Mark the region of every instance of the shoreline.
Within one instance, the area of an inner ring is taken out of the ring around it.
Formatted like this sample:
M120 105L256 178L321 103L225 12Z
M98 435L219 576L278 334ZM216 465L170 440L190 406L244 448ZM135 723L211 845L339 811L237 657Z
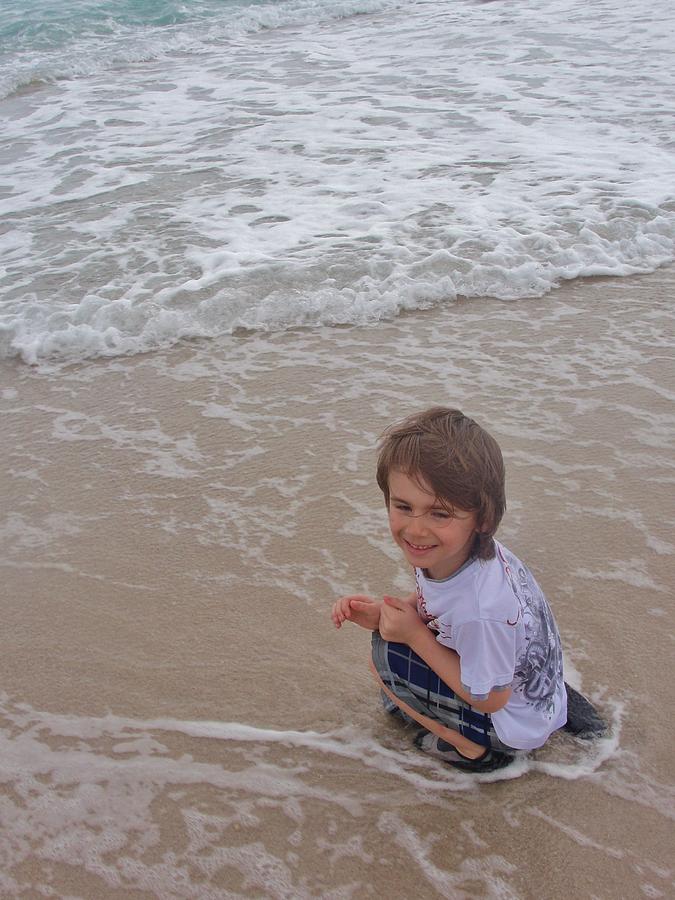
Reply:
M538 308L540 303L553 302L560 293L563 300L569 295L578 296L587 288L592 291L606 285L612 293L619 293L622 285L630 285L644 278L658 279L661 275L666 282L675 281L675 262L669 261L650 271L618 276L608 275L580 276L564 280L541 296L506 300L494 297L474 297L461 294L452 299L425 307L401 310L393 316L362 323L337 323L329 325L295 325L277 329L237 326L231 331L209 336L200 335L181 337L167 344L134 352L69 359L47 358L34 362L26 362L18 353L13 356L0 357L0 366L11 370L15 365L20 373L25 368L40 376L47 376L74 371L79 368L123 361L140 360L159 354L165 355L196 347L253 340L257 338L276 338L283 335L329 334L334 332L377 329L420 318L424 322L428 317L439 316L444 319L449 315L467 310L480 312L482 306L510 308L533 304Z
M3 699L0 731L10 772L0 791L12 818L32 839L7 846L3 869L16 884L112 898L120 888L152 892L149 884L183 884L177 894L260 896L361 896L374 877L381 892L426 889L430 896L566 896L574 869L585 891L601 896L669 889L673 723L662 713L669 703L673 568L668 485L672 484L673 318L673 268L645 276L570 284L531 302L468 301L379 324L202 340L139 356L90 361L47 375L3 361L2 491L6 506L2 546L5 627L0 641ZM366 666L369 636L354 629L334 632L328 616L337 593L405 591L411 578L390 540L373 473L375 442L384 425L423 405L451 402L473 415L499 439L506 459L508 510L498 537L531 567L553 605L567 656L585 691L614 722L618 747L591 747L560 738L536 754L516 779L494 783L455 777L410 749L410 737L382 717ZM241 741L227 723L291 734L318 733L314 750L297 738L270 742ZM214 738L181 731L180 723L214 723ZM251 861L254 845L270 876L270 890ZM64 821L76 839L56 848ZM175 723L168 734L154 729L158 719ZM365 753L378 761L375 769L359 762ZM404 853L406 871L391 863ZM113 716L104 734L99 718Z

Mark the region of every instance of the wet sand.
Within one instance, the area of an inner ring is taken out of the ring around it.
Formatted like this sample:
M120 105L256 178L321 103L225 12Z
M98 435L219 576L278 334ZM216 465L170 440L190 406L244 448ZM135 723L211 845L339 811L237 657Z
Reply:
M572 283L539 300L462 302L376 326L231 336L131 358L95 361L50 372L2 364L2 601L0 726L1 896L276 897L659 897L673 892L673 527L674 270L645 277ZM373 471L376 436L393 420L431 403L455 404L492 430L505 451L509 508L499 537L533 568L555 611L565 646L568 678L593 698L613 724L610 737L590 746L564 735L504 772L480 780L450 772L411 748L411 735L381 714L366 666L369 635L353 627L334 632L328 614L335 596L356 590L376 594L410 589L410 575L390 541Z

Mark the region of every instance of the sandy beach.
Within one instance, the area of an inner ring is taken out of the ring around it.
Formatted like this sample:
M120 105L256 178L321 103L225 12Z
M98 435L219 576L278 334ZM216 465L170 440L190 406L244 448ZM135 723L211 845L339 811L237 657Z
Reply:
M3 896L360 898L365 897L662 897L673 891L673 511L674 269L636 278L573 282L539 300L471 300L379 325L230 336L139 356L89 362L55 371L2 362L2 595L0 739L2 746L0 892ZM506 770L482 779L459 775L413 750L410 734L385 718L367 672L368 634L355 628L332 629L328 612L335 597L347 592L405 592L411 577L388 537L385 514L373 475L375 441L386 424L432 402L456 405L488 427L502 444L507 464L508 511L499 537L530 565L550 598L564 639L568 679L592 697L612 725L609 738L589 745L564 735Z

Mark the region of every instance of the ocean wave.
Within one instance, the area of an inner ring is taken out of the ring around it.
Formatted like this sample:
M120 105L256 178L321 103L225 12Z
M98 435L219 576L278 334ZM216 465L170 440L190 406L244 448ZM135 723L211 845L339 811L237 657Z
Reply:
M0 31L0 99L53 82L95 75L117 67L163 59L177 53L192 53L257 31L296 26L382 11L400 6L400 0L283 0L279 2L232 2L227 4L208 2L191 4L189 8L184 3L108 4L78 3L71 1L57 8L50 3L37 4L26 10L19 4L7 11L6 20Z
M628 276L652 271L675 260L675 164L670 72L660 19L654 18L636 38L631 11L598 9L576 0L543 0L536 10L468 2L419 2L377 17L347 15L387 4L348 0L334 6L304 2L239 6L226 22L259 28L227 46L199 44L201 51L96 78L70 80L57 90L6 99L3 157L6 188L0 193L0 250L4 277L0 322L0 354L33 364L144 352L183 340L254 330L375 323L414 310L452 303L457 297L517 300L544 295L566 280L598 276ZM304 15L314 23L307 27L272 29ZM318 12L347 17L317 25ZM216 40L220 20L212 18L208 41ZM578 65L580 41L589 65Z
M395 318L399 313L447 305L460 297L471 298L492 297L510 302L542 296L570 279L604 276L628 276L650 272L675 260L675 222L661 217L638 231L631 242L610 243L591 231L585 242L576 241L551 253L525 257L514 248L488 251L482 260L462 260L447 251L438 251L411 265L391 263L388 274L378 277L368 273L342 287L326 276L326 266L313 264L294 272L292 280L274 264L254 267L247 277L231 278L226 270L218 276L204 259L201 275L164 289L143 300L127 296L111 299L91 294L68 308L22 303L15 313L6 313L0 327L0 357L19 357L28 364L75 362L88 358L131 355L170 346L184 339L209 338L245 331L276 331L305 327L375 324ZM551 242L542 235L542 247L551 248Z

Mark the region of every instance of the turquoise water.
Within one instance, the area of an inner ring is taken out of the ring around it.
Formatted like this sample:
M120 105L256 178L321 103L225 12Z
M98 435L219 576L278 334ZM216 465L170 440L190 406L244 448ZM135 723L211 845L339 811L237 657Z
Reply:
M32 65L37 79L64 75L78 61L68 58L72 52L81 57L89 50L101 49L102 39L135 41L140 38L160 40L162 36L169 37L180 26L202 23L222 15L226 10L247 5L261 5L240 0L223 0L219 2L182 3L159 0L134 0L99 2L88 0L66 0L62 3L52 2L14 2L10 0L4 7L0 26L0 62L9 85L13 68L16 74L24 66L23 78L27 76Z
M189 0L185 3L172 0L109 0L100 3L93 0L64 0L63 4L51 0L8 0L2 7L0 22L0 98L26 85L93 73L123 63L155 59L176 51L190 51L226 37L279 25L308 22L385 8L397 4L383 0L345 0L334 2L327 0Z
M229 9L250 6L274 5L268 0L213 0L209 2L172 2L168 0L133 0L98 2L91 0L66 0L62 3L42 0L35 2L13 2L9 0L3 7L3 15L0 24L0 42L7 50L29 50L37 47L57 50L67 47L69 42L83 35L109 35L141 28L161 28L216 19Z

